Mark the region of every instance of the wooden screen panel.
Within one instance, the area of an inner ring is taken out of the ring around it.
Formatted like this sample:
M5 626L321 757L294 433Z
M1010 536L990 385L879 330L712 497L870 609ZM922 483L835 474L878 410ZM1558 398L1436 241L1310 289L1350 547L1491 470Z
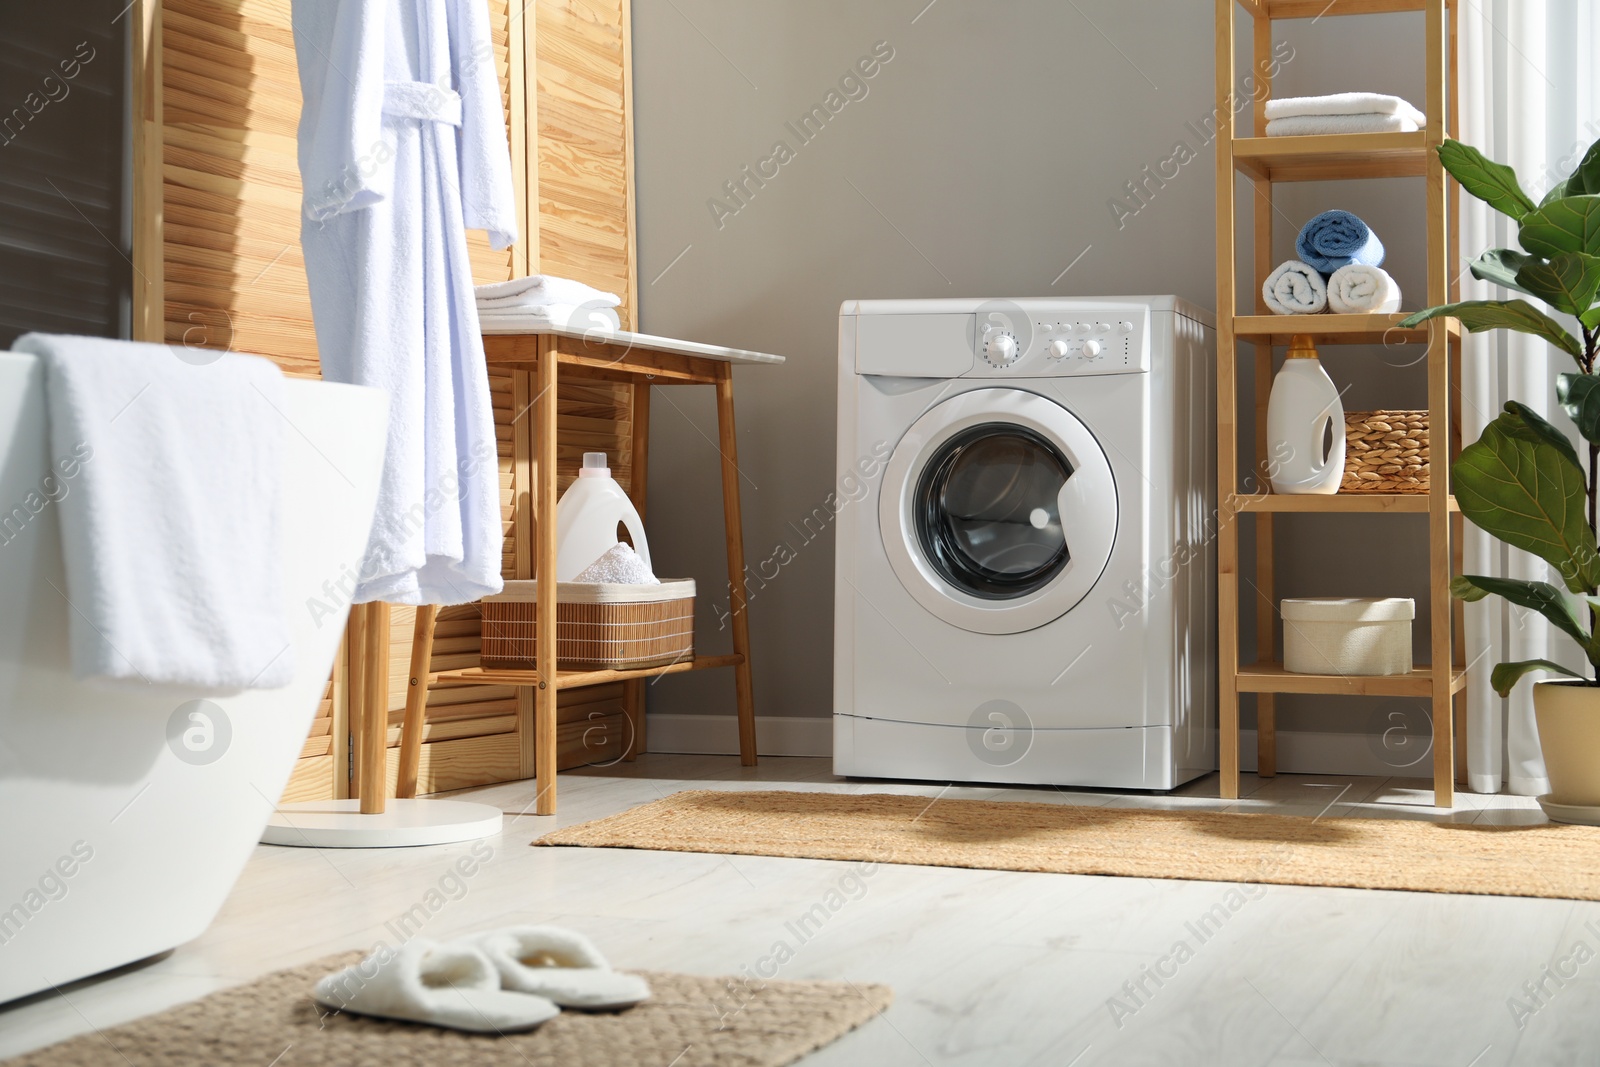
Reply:
M300 96L289 0L166 0L163 10L163 154L165 333L167 342L263 354L292 374L317 375L319 363L300 241L301 197L296 141ZM510 10L507 0L488 0L493 50L504 101L510 99ZM512 251L492 251L484 234L474 231L467 236L476 282L507 280L512 274Z
M299 89L288 0L243 0L231 4L208 0L167 0L163 8L163 154L165 338L169 342L267 355L290 373L317 373L316 345L299 241L300 191L295 138L299 112Z
M627 104L630 91L627 0L536 0L537 180L540 272L576 279L623 297L619 310L624 327L634 327L636 303L631 144Z

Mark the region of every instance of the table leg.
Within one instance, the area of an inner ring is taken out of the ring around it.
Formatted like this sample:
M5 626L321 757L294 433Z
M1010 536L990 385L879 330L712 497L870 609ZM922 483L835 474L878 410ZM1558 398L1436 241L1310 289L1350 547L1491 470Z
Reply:
M535 696L534 723L536 796L535 813L548 816L556 813L558 659L557 655L557 597L556 568L557 356L549 338L541 338L535 407L534 454L536 465L536 548L537 606L536 662L539 678Z
M742 659L735 667L736 692L741 763L747 767L757 764L757 747L754 714L740 496L731 366L722 366L716 385L727 559L730 591L730 608L734 650Z

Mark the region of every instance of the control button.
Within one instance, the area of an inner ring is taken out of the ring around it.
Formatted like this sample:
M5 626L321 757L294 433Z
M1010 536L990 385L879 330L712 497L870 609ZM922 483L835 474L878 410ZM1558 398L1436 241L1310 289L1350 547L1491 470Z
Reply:
M1095 339L1088 339L1083 342L1082 349L1084 357L1090 359L1098 358L1101 353L1102 347L1101 342Z
M1134 329L1134 323L1130 321L1124 320L1118 324L1118 330L1120 333L1127 334L1132 333Z
M1078 323L1075 330L1081 335L1089 333L1091 326L1087 323Z
M1007 332L998 332L987 338L985 346L985 360L996 366L1006 366L1014 362L1019 356L1017 341L1013 335Z
M1111 330L1111 326L1106 323L1096 323L1094 328L1096 333L1106 333Z
M1069 353L1069 345L1067 341L1058 338L1050 341L1048 347L1049 357L1053 359L1062 359Z

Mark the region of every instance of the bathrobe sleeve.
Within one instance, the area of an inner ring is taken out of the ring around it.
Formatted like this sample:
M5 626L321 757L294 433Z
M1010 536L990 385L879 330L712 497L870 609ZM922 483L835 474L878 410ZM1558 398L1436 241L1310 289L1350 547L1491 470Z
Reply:
M298 133L305 216L315 222L360 209L387 198L392 192L394 146L384 127L385 0L292 0L292 22L303 101Z
M460 134L460 172L463 215L466 228L487 230L492 247L500 250L517 242L518 230L504 105L483 0L451 0L447 4L450 21L451 58L456 70L457 90L462 98L462 124Z

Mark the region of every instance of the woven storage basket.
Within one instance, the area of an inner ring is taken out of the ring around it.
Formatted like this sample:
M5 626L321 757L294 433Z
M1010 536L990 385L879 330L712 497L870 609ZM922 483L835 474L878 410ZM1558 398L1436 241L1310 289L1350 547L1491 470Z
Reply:
M557 593L557 668L586 669L636 669L666 665L693 657L695 582L691 579L664 580L658 585L630 585L607 583L559 583ZM537 580L507 581L503 593L482 600L481 662L486 669L536 669L537 607Z
M1429 439L1428 412L1424 410L1385 410L1346 413L1345 469L1340 488L1340 492L1423 493L1429 490Z

